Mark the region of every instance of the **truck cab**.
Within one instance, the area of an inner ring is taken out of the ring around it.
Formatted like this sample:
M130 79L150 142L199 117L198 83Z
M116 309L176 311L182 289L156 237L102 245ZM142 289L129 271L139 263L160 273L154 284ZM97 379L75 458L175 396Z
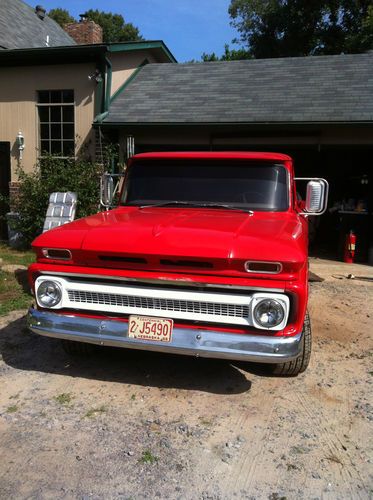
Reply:
M103 183L103 200L106 210L46 232L33 241L37 262L28 268L36 302L29 312L29 326L35 333L62 339L68 352L80 351L86 343L271 364L275 374L295 375L307 369L311 351L311 329L307 310L308 288L308 216L324 213L327 201L327 182L322 179L308 179L306 201L299 202L291 157L282 154L250 152L200 152L160 153L137 154L129 160L116 207L112 209L112 178L107 174Z

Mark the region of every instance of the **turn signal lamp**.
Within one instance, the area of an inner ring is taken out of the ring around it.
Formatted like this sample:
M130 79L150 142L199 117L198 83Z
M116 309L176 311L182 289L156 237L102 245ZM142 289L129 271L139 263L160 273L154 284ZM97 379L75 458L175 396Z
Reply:
M245 264L245 270L250 273L274 274L279 274L282 270L282 264L278 262L258 261L246 261Z
M66 249L58 249L42 248L42 253L46 258L56 260L71 260L72 256L70 250Z

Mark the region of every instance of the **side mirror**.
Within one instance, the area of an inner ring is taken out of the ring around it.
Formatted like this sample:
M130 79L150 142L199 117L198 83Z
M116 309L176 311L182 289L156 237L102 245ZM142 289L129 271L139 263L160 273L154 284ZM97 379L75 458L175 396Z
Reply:
M101 178L100 187L100 204L106 208L110 208L112 206L114 193L114 181L112 175L108 173L104 173Z
M309 215L320 215L324 213L327 208L328 196L328 191L329 187L328 183L325 179L317 178L296 178L295 181L304 180L308 180L305 205L303 213Z

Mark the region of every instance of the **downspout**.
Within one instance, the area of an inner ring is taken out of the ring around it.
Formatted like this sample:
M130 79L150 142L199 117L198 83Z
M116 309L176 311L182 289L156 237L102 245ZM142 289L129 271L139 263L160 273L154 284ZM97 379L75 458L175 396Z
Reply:
M110 102L111 87L112 81L112 65L110 60L105 56L105 61L107 65L107 78L106 87L105 104L104 111L108 113Z
M101 123L105 119L108 114L110 102L110 98L112 79L112 65L110 60L105 56L106 69L105 90L105 95L103 101L103 108L102 112L95 117L94 122L97 123Z

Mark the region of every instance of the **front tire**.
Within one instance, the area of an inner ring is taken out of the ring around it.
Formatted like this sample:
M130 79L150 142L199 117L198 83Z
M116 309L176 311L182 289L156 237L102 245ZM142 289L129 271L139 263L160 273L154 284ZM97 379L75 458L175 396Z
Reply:
M295 376L303 372L307 369L310 360L312 347L312 338L311 325L309 316L308 311L305 316L302 332L302 351L300 355L295 359L291 361L274 365L273 370L273 374L279 376Z

